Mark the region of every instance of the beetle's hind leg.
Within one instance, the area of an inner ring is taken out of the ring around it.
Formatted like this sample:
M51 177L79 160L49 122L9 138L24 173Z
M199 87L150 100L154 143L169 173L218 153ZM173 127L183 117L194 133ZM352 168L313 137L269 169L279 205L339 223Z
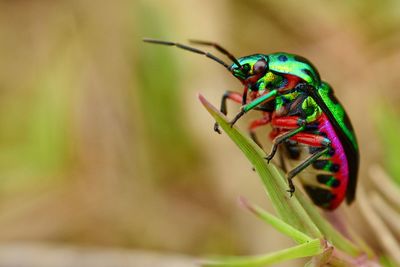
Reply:
M241 102L242 104L242 96L240 93L232 91L226 91L223 95L221 99L221 103L220 110L224 115L227 115L227 103L226 105L227 99L230 99L240 104ZM221 134L218 123L216 122L214 125L214 131L220 134Z
M292 170L288 172L287 177L289 188L288 192L292 196L295 191L295 187L292 180L294 177L322 156L330 152L332 148L330 140L320 135L308 133L298 133L290 139L296 141L299 143L319 148L318 150Z
M292 180L298 174L303 170L314 162L320 157L326 153L329 152L330 148L328 147L324 147L326 148L322 148L308 158L292 170L287 174L287 178L289 187L289 190L287 190L290 194L291 197L293 195L295 191L295 187Z

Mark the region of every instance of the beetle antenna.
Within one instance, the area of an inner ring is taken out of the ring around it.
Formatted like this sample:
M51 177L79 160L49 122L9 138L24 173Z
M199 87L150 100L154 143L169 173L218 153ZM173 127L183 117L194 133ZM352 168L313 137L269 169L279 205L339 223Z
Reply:
M204 41L200 40L196 40L190 39L189 42L195 44L210 46L214 47L216 49L220 52L225 55L230 59L240 68L242 68L241 64L239 62L235 56L224 48L218 44L214 42Z
M175 46L182 49L199 54L205 55L207 57L217 62L222 65L231 72L230 67L228 64L223 61L212 54L208 52L203 51L189 46L174 42L165 41L153 39L145 38L142 40L145 42L151 43L164 45L171 46Z

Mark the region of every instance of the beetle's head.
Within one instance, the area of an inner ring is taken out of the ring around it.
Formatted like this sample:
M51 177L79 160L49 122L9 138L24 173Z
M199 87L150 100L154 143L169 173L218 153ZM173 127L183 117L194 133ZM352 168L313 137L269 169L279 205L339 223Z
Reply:
M230 70L234 76L240 80L244 84L248 86L250 90L258 90L257 85L260 81L265 75L268 71L269 67L268 66L269 60L267 55L256 54L249 56L243 57L238 59L240 66L234 63L230 66Z

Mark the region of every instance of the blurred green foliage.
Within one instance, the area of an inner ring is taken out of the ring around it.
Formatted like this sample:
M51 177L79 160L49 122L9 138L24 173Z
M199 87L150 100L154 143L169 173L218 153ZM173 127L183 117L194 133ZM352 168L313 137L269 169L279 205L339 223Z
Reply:
M188 119L182 105L183 99L181 95L181 79L175 59L170 50L143 44L140 54L135 59L136 73L140 87L134 93L142 111L144 131L144 135L150 154L149 163L153 166L149 166L155 173L153 178L160 179L162 184L172 186L180 183L184 180L193 186L205 182L195 173L199 172L200 152L196 147L195 141L189 134L184 122ZM171 26L164 14L155 10L145 3L140 3L137 14L137 20L141 22L141 36L160 36L166 38L165 34ZM154 164L158 168L153 168Z

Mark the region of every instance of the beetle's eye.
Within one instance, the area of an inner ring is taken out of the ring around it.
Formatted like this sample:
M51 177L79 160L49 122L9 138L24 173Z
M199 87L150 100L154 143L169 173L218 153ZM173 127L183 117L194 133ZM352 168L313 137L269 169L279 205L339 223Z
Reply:
M253 66L253 72L254 74L258 74L263 73L266 68L267 64L267 62L265 60L261 59L262 60L258 60Z

